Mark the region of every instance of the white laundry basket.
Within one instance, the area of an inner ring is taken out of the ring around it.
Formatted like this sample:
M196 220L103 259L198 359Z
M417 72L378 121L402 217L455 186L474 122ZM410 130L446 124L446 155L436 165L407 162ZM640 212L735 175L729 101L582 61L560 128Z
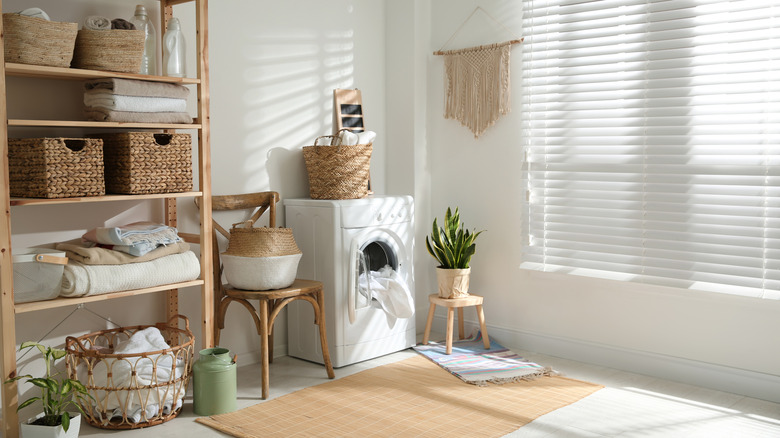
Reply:
M20 303L53 299L60 295L64 266L68 260L64 252L46 248L38 248L34 247L13 251L13 268L14 302Z

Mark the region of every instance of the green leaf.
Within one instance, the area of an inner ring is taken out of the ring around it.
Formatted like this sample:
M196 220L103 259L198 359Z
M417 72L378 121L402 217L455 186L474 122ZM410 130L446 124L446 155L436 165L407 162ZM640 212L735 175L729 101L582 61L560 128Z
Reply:
M37 343L32 341L25 341L27 342L23 342L20 346L20 351L24 349L29 348L34 346L38 346L41 345Z
M72 388L72 384L70 379L63 381L59 392L62 396L66 396L71 392Z
M51 383L49 379L43 378L32 378L28 380L28 382L38 387L46 389L51 389ZM56 386L55 389L56 391Z
M87 389L81 382L77 380L69 379L70 384L72 385L74 389L80 393L84 394L88 393Z
M63 429L66 433L69 428L70 424L70 418L69 414L66 412L61 415L61 422Z
M53 348L52 347L51 352L54 359L54 360L58 360L66 355L66 351L61 349Z
M33 397L18 405L17 410L18 411L38 401L42 399L39 397Z
M26 375L22 375L7 379L4 383L11 383L19 380L25 378L32 378L32 376L28 374Z

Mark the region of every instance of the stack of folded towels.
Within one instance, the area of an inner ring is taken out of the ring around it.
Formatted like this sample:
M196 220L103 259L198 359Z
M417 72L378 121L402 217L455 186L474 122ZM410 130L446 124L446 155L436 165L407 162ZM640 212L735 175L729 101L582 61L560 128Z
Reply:
M57 244L56 248L67 253L68 263L65 267L60 295L68 297L91 295L152 287L197 279L200 274L200 264L196 255L189 249L189 245L179 237L176 228L150 222L138 222L119 227L100 227L89 231L79 239Z
M192 123L192 118L187 111L187 99L190 90L183 85L117 78L105 78L85 82L84 102L86 119L94 121L157 123Z

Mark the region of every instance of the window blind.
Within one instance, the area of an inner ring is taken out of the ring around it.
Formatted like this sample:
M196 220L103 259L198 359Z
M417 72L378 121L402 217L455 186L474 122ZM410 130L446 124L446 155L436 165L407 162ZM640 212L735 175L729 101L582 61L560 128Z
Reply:
M780 299L780 0L578 0L524 0L523 103L523 137L526 149L528 194L528 237L522 267L764 298Z

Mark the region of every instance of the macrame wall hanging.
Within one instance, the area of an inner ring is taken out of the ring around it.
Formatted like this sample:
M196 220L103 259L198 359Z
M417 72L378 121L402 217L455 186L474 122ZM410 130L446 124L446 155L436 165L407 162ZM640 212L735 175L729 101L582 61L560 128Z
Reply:
M511 110L510 49L513 44L521 43L524 39L515 37L515 39L504 42L454 50L436 51L432 54L444 56L445 79L445 118L456 120L471 130L476 139L501 117ZM452 40L477 11L481 11L511 34L512 32L478 6L442 47L443 48Z

